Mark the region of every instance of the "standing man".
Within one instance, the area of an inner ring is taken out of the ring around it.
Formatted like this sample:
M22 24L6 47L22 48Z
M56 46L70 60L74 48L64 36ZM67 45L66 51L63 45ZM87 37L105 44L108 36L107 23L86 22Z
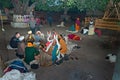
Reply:
M48 16L48 22L50 27L52 27L53 20L52 16Z
M34 35L35 33L36 25L36 21L33 16L32 18L31 16L31 18L29 22L30 30L31 30Z

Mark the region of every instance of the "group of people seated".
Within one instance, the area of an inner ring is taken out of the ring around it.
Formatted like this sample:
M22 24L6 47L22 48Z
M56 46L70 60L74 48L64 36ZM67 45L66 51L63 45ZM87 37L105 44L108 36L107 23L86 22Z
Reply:
M87 26L83 27L81 27L80 18L76 18L76 20L74 24L70 26L68 30L65 31L75 34L73 33L75 33L79 32L85 35L85 34L90 35L92 35L97 34L100 38L101 34L101 30L94 27L94 20L95 19L91 18Z
M46 36L44 36L44 34L40 31L36 31L36 33L34 34L32 34L32 31L28 31L27 35L25 36L20 36L22 35L18 32L16 32L14 36L11 39L9 44L11 48L15 49L16 53L16 56L20 58L21 59L22 59L29 65L31 65L31 63L38 62L38 64L39 64L41 56L42 56L41 53L46 54L50 56L51 56L51 60L52 64L59 64L63 59L66 55L68 49L67 47L67 43L65 39L62 35L58 33L54 30L50 31L48 31Z
M79 31L80 31L81 27L80 18L76 18L76 20L74 24L70 26L68 30L66 30L67 32L76 33Z

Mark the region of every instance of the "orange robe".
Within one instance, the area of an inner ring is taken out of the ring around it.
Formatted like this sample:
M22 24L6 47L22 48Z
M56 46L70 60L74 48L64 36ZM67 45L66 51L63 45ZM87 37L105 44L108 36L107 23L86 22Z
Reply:
M79 31L80 30L80 26L76 24L75 23L75 27L76 31Z
M80 18L77 18L75 22L75 27L76 31L79 31L80 29Z
M59 42L61 47L60 50L61 55L62 54L66 54L67 50L67 45L65 41L64 41L61 37Z

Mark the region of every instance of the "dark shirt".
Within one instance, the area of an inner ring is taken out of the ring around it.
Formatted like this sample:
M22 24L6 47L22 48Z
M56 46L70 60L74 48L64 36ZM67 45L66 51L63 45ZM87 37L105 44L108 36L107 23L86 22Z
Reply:
M18 42L20 42L19 39L14 36L13 36L10 41L10 43L9 43L12 48L17 48L18 46Z
M32 61L36 59L34 57L39 54L39 52L36 48L32 47L26 47L25 50L25 56L24 61L28 64Z

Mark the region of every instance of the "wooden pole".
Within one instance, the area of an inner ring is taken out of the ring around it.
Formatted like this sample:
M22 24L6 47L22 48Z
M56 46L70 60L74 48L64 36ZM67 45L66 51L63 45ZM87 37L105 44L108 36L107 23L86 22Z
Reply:
M1 10L0 11L0 16L2 28L2 31L6 31L5 30L3 26L3 22Z

